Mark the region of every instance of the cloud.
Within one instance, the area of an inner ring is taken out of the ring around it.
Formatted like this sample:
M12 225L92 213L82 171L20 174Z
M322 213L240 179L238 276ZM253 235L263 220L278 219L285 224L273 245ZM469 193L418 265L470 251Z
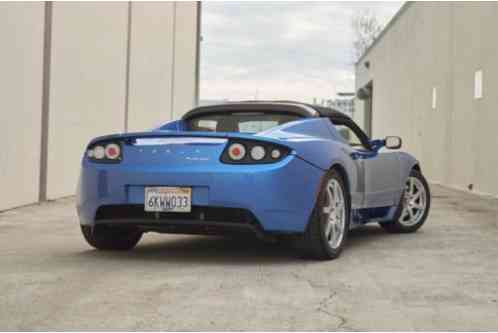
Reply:
M340 91L353 91L354 83L351 18L357 10L369 9L376 14L381 22L386 23L399 8L402 3L320 2L284 2L277 3L245 2L241 3L227 2L203 2L202 7L201 83L201 99L222 99L277 98L311 101L313 97L330 98Z

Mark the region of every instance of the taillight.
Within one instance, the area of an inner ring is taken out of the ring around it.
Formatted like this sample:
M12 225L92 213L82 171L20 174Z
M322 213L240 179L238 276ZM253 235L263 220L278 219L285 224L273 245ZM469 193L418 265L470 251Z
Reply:
M251 150L250 154L252 159L256 161L260 161L261 160L265 157L266 153L266 151L264 147L260 146L255 146L251 148Z
M271 157L274 159L278 159L280 158L282 154L280 150L278 149L273 149L271 152Z
M243 159L244 158L246 154L246 150L244 146L243 145L238 143L233 143L235 144L231 144L228 149L228 154L230 158L231 159L235 161L239 161Z
M112 160L119 158L121 151L120 147L118 144L112 143L105 146L105 157Z
M240 140L235 141L231 141L223 153L221 159L222 162L232 164L240 164L273 163L281 160L289 154L290 150L286 147L271 143L248 140Z
M87 149L86 155L88 159L93 161L100 162L118 162L122 160L121 144L114 142L109 142L105 143L98 143L94 144Z
M105 148L102 146L97 146L93 148L93 158L99 160L104 158L105 156Z

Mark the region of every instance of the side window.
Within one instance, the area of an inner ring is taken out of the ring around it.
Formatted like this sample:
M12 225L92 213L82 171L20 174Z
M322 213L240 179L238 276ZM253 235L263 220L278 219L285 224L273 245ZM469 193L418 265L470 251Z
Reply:
M370 146L368 137L364 134L362 130L353 123L345 121L333 121L334 126L340 135L344 138L346 142L348 142L351 147L370 150Z
M352 129L345 125L335 125L335 127L338 132L350 145L350 146L355 147L362 146L362 143L358 136L352 131Z

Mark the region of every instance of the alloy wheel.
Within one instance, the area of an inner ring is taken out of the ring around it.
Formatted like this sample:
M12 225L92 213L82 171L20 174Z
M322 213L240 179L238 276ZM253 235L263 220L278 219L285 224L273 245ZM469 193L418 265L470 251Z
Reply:
M324 230L325 236L331 248L336 249L341 245L344 235L346 224L346 214L344 194L341 184L339 183L337 179L331 178L327 184L326 191L326 206L322 209L325 216L325 223Z
M399 222L403 225L408 227L417 224L423 217L427 207L427 195L426 190L422 182L416 177L410 176L406 183L403 200L402 201L403 207Z

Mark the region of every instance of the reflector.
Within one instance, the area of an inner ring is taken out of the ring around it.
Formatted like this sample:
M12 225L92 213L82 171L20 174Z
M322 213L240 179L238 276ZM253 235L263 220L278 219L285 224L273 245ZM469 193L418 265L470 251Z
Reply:
M103 159L105 156L105 151L104 147L100 146L96 146L93 150L94 150L94 158L97 159Z
M280 158L281 154L280 150L276 149L274 149L271 153L271 157L274 159L276 159Z
M251 150L251 158L257 161L261 160L265 157L266 153L265 149L261 146L254 146Z

